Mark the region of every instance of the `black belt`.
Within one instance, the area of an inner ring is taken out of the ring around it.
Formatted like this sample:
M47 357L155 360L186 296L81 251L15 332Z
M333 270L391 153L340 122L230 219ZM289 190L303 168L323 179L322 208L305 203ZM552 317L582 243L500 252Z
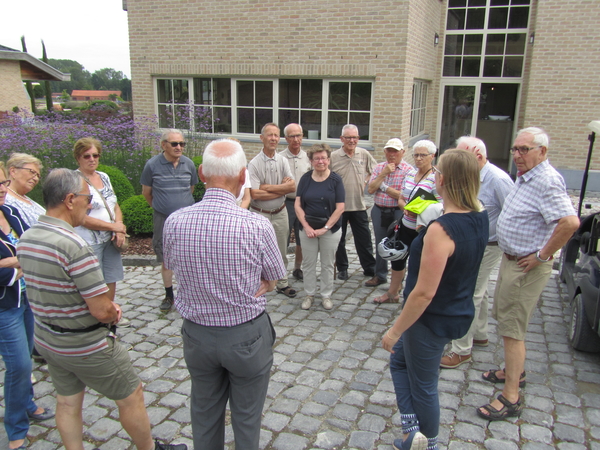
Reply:
M377 207L383 210L391 210L396 211L401 209L398 207L388 207L380 206L375 204Z
M73 329L69 329L65 328L55 325L43 322L42 323L54 331L61 333L84 333L94 331L100 328L104 327L114 332L116 329L115 325L111 326L109 324L101 323L99 322L91 326L85 328ZM114 331L113 328L114 327Z
M276 214L282 211L285 207L285 202L282 206L276 209L271 210L267 210L250 205L250 208L262 213L271 214Z
M287 198L286 196L286 201L295 202L295 198Z
M518 256L514 255L510 255L506 253L504 253L505 257L510 261L516 261L518 258Z
M487 246L498 246L498 241L489 241L487 244Z
M265 310L263 310L260 314L255 317L254 318L240 324L237 326L247 323L251 322L258 319L259 318L265 314Z

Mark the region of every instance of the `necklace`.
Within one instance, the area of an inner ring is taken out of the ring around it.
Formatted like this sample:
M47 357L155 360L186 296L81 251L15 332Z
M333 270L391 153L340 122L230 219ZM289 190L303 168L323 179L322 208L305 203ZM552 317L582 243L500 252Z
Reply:
M8 187L8 190L12 192L12 193L23 201L29 204L31 204L31 201L26 197L21 195L12 189L13 188Z

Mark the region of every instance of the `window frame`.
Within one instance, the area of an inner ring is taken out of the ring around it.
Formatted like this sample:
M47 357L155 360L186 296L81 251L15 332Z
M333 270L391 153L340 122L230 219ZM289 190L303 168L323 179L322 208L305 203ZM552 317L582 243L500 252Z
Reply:
M272 82L272 90L273 106L268 108L273 111L273 122L277 123L280 115L280 111L297 111L300 118L303 111L311 112L320 111L321 119L319 133L321 137L308 136L308 130L304 130L304 139L313 142L339 142L339 137L327 137L329 126L329 111L346 112L349 118L352 113L368 114L369 125L368 130L368 139L363 139L359 142L364 145L371 145L373 138L373 128L375 79L369 78L322 78L300 77L281 77L277 78L265 77L225 76L200 74L193 76L176 76L156 75L152 77L153 81L155 115L159 115L159 108L164 102L159 103L158 90L159 80L188 80L188 105L192 108L197 106L211 109L211 119L213 108L231 108L231 132L225 132L215 131L216 127L213 120L212 130L205 134L215 138L221 135L232 136L241 139L258 140L260 133L248 133L239 131L238 122L238 116L239 110L252 108L248 106L238 105L238 98L237 87L238 81L251 81L255 84L260 81ZM279 106L279 80L301 80L316 80L322 80L321 95L321 108L302 108L301 101L298 107ZM348 109L334 110L329 110L329 100L330 84L338 82L349 83L350 89L353 83L370 83L369 111L355 111L348 104ZM210 104L195 104L195 79L211 79L211 92L213 92L213 79L229 79L231 90L231 105L213 105L213 95L209 96ZM281 128L282 137L285 124L278 124Z
M410 125L409 132L410 138L415 138L413 137L424 135L426 130L425 123L427 112L427 96L431 86L431 81L420 79L414 79L413 84L410 117Z

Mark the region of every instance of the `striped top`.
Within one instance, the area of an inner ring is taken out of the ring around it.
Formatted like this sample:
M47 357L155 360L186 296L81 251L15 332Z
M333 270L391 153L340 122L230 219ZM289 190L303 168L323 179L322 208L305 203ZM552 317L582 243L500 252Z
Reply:
M402 192L404 200L408 203L420 188L428 192L430 192L435 196L437 200L441 202L442 200L441 196L437 193L435 182L435 175L431 169L425 177L418 176L418 169L412 168L405 177ZM416 224L417 219L416 215L413 217L409 216L405 210L402 220L403 225L410 229L415 230L417 223Z
M66 356L85 356L102 350L107 347L106 338L108 329L102 328L84 333L58 333L45 324L49 324L68 329L82 329L97 324L98 320L91 315L85 300L95 297L108 291L97 259L91 249L69 224L62 220L41 214L37 223L22 235L17 248L17 252L28 288L28 295L35 318L35 344L55 353Z

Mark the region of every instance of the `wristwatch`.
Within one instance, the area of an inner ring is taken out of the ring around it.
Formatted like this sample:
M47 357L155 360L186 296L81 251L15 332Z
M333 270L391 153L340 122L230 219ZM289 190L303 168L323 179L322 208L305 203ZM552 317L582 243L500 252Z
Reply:
M553 255L551 255L546 259L545 260L540 257L540 251L538 250L535 255L537 260L540 262L547 262L553 259Z
M323 227L327 230L330 230L330 227L326 225Z
M385 193L387 190L389 186L386 184L382 182L379 189L383 192Z

